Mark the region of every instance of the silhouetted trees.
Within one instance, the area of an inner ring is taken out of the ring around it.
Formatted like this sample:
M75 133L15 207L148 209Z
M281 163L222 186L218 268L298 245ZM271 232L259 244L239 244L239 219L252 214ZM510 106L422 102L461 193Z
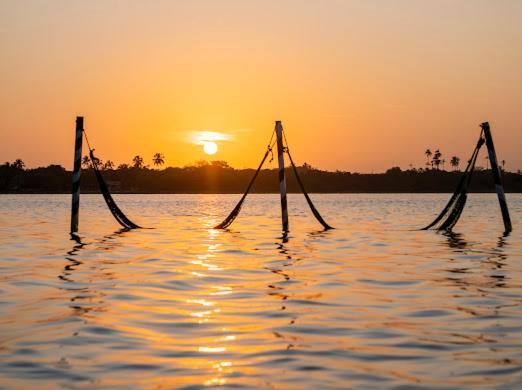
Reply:
M446 160L442 158L442 153L439 148L434 151L436 152L432 152L431 149L426 149L424 153L426 157L426 166L429 167L431 166L432 170L435 167L438 171L442 164L442 170L445 170L445 166ZM460 157L454 156L450 159L449 163L454 169L454 171L458 170L460 162ZM411 169L411 163L410 166Z
M442 164L442 169L444 170L445 163L445 159L442 159L442 154L440 150L436 148L435 152L432 152L431 149L426 149L424 153L425 154L427 159L426 164L427 167L431 166L432 170L434 166L435 166L437 170L440 169L440 165ZM430 157L432 157L431 159L430 161Z
M110 160L108 160L104 163L103 168L105 170L112 170L114 167L114 163Z
M216 160L210 162L210 166L215 167L221 168L224 169L231 168L227 162L222 160Z
M87 155L82 158L81 164L83 168L89 168L91 164L91 162L89 156L88 157Z
M450 165L455 169L453 170L459 170L460 158L456 156L453 156L450 161Z
M430 149L426 149L424 153L425 153L427 159L426 166L430 166L430 158L432 155L432 151Z
M12 165L14 168L19 169L23 169L25 167L25 163L20 159L16 159Z
M103 168L103 161L99 158L95 156L94 155L93 159L97 166L97 167L102 168Z
M432 163L433 166L434 164L436 168L439 169L439 167L442 161L441 158L442 154L438 148L433 154Z
M164 164L164 155L160 153L155 153L153 157L153 164L156 166L160 166Z
M143 167L144 161L142 157L138 155L136 155L132 160L133 163L133 167L136 168L140 169Z
M112 191L127 193L242 193L255 171L254 169L234 169L225 161L199 161L194 164L182 168L170 167L160 170L152 170L121 164L117 168L104 170L103 175ZM425 170L412 168L404 171L399 167L392 167L384 173L370 174L353 173L338 170L334 172L317 169L308 164L296 167L307 190L311 192L336 193L351 192L453 192L463 173L458 172L430 169ZM69 193L71 189L71 172L58 165L32 169L25 169L14 163L6 163L0 166L0 192L25 193ZM264 193L268 192L277 193L279 188L277 169L262 169L252 189L253 192ZM471 192L494 192L494 185L490 171L481 169L475 172L471 185ZM503 172L503 181L508 192L522 192L522 173ZM82 171L82 192L99 192L98 184L91 166ZM287 167L286 172L289 192L299 192L299 188L291 168ZM456 162L452 157L452 167ZM143 166L143 161L136 161Z

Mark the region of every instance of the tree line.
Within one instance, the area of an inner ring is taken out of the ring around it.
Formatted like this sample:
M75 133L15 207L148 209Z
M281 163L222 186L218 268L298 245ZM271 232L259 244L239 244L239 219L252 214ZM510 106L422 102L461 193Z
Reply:
M145 164L143 157L139 155L133 157L131 164L125 164L125 163L117 165L117 169L127 169L131 167L139 169L144 168L150 168L150 166ZM108 160L104 162L100 158L95 157L96 163L99 168L103 170L113 170L116 166L112 160ZM152 162L155 167L161 167L165 162L163 154L158 152L154 154L152 158ZM90 168L92 163L89 156L84 156L82 159L82 168Z
M142 156L136 155L130 164L121 164L116 167L111 160L104 161L96 160L96 164L103 170L103 176L111 191L115 193L242 193L255 171L254 169L233 169L226 161L199 161L189 166L161 168L166 159L162 153L155 153L151 161L154 168L146 164ZM298 167L298 171L308 191L324 193L397 192L453 192L462 173L458 171L460 159L456 158L451 165L454 169L450 171L445 170L441 152L434 151L426 168L413 168L402 170L398 167L393 167L382 173L370 174L354 173L346 171L327 171L315 168L306 163ZM27 169L21 159L0 165L0 193L70 193L72 172L59 165ZM268 168L261 171L252 190L259 193L274 193L279 192L277 168ZM494 184L488 167L477 167L471 185L471 192L494 192ZM98 187L90 159L83 158L81 183L82 192L98 193ZM503 171L503 180L507 192L522 192L522 173ZM288 192L299 192L299 188L291 168L287 168Z
M428 168L440 170L441 165L443 170L445 169L446 158L445 160L441 152L438 148L433 152L428 147L424 153L427 159L426 164L427 169ZM453 167L453 170L458 171L460 170L460 165L461 159L457 156L452 156L449 161L450 166ZM505 169L506 160L501 160L500 162L502 170L506 170ZM486 169L489 169L489 157L485 156L486 165Z

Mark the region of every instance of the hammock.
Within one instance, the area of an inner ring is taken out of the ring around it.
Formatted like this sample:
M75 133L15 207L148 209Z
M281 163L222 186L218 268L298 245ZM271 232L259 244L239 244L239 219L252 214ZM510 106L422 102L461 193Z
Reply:
M272 146L269 146L263 157L259 166L254 175L249 183L245 192L239 201L230 214L226 217L224 221L213 228L217 229L226 229L235 219L239 213L241 209L243 203L251 189L252 186L269 154L272 150Z
M332 229L334 228L326 223L318 211L315 207L312 201L304 187L299 175L296 167L287 146L286 151L288 155L295 175L298 183L305 198L314 216L318 221L326 230ZM285 139L286 142L286 136Z
M100 190L109 209L116 220L122 227L126 229L130 229L141 228L140 226L132 222L121 210L117 205L110 193L108 187L105 182L98 167L98 159L94 156L93 149L91 149L85 130L84 133L89 149L89 155L93 168Z
M224 221L213 228L218 229L225 229L230 226L240 212L242 205L251 189L252 186L269 154L272 150L273 145L272 141L274 133L272 133L267 150L265 153L257 170L249 183L245 192L238 203ZM283 131L285 144L287 145L284 149L288 155L295 175L298 183L313 214L322 226L327 230L333 228L325 222L318 211L315 207L311 199L305 189L289 151L286 136Z
M484 142L482 135L482 133L479 139L466 168L462 177L461 178L455 191L445 207L432 223L420 230L427 230L437 225L437 230L441 230L450 231L458 221L466 204L468 191L478 154ZM446 217L446 218L441 224L440 222Z
M130 229L141 228L129 219L126 216L117 205L112 197L106 184L98 168L97 164L97 160L94 155L92 150L89 151L90 157L98 184L101 192L108 207L114 217L119 224L125 228Z

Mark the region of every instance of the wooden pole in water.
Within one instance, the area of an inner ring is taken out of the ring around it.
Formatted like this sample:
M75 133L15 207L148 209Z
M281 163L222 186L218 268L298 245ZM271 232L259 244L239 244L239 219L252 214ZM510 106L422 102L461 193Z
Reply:
M71 234L76 234L78 231L79 219L80 185L81 168L83 131L83 117L78 116L76 119L75 140L74 163L72 178L72 198L71 221Z
M275 126L276 137L277 141L278 161L278 171L281 202L282 216L282 229L284 233L289 231L288 215L287 204L287 195L286 182L285 171L284 156L283 133L283 129L281 121L276 121Z
M507 203L501 178L501 173L498 164L495 150L493 142L489 124L488 122L481 123L481 127L484 132L485 142L488 150L489 160L491 164L491 169L499 202L500 206L506 233L510 232L512 230L512 226L508 209Z

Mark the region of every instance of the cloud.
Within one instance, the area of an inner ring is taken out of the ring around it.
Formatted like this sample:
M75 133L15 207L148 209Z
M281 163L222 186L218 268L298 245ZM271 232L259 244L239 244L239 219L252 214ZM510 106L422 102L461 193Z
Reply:
M183 141L192 144L199 145L203 145L208 142L231 142L235 141L238 134L242 134L253 131L252 129L238 129L231 131L221 131L199 130L194 130L186 131L181 134Z
M203 145L207 142L217 142L232 141L233 137L229 134L221 132L211 131L191 131L186 133L185 140L186 142L198 145Z

